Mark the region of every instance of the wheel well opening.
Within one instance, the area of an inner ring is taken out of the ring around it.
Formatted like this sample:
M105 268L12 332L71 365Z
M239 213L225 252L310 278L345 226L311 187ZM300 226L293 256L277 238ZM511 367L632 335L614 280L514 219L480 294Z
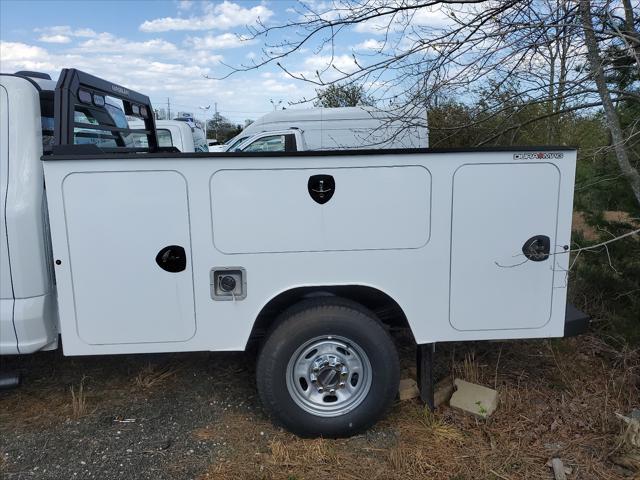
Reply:
M257 317L250 335L249 344L259 342L264 336L278 316L281 313L292 305L304 299L325 296L333 296L348 299L360 304L374 313L384 325L391 329L407 329L413 337L407 318L403 310L395 300L384 292L372 287L357 285L348 285L344 286L320 286L295 288L281 293L269 301L262 309Z

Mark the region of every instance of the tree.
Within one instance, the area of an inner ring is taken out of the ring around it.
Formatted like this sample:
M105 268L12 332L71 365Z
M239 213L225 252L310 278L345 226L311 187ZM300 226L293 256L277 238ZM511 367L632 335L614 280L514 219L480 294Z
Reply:
M590 70L594 79L602 104L619 166L623 174L627 179L639 204L640 204L640 172L630 162L628 150L618 114L611 97L611 93L606 81L606 77L603 58L601 57L600 50L592 17L592 8L590 0L580 0L580 12ZM633 29L633 13L629 1L625 2L629 7L628 15L631 15L630 25ZM640 48L640 41L632 35L627 39L637 44L634 49ZM635 58L636 69L640 66L640 62Z
M368 84L378 102L404 112L413 105L437 109L443 98L456 98L458 104L470 107L468 124L439 126L448 135L468 129L482 130L485 136L475 139L475 146L514 141L523 130L539 124L545 127L544 143L556 143L562 138L561 123L576 114L604 108L604 121L612 140L610 148L639 205L638 158L632 147L640 135L637 122L626 128L620 124L621 105L640 102L638 71L640 67L640 1L636 0L494 0L333 0L329 2L302 2L291 20L278 24L261 25L250 32L253 39L264 39L263 55L250 63L234 67L228 75L274 64L290 77L311 83L321 88L348 83ZM347 56L336 53L344 49L342 35L354 28L370 32L381 39L372 43L375 55L354 50ZM313 49L317 57L326 60L326 66L311 73L303 71L291 64L293 56L302 49ZM269 43L271 38L284 38L276 43ZM616 77L627 80L613 82Z
M366 106L372 106L375 102L366 94L362 85L352 83L343 85L335 84L328 85L326 88L316 89L317 98L313 106L320 107L330 108L343 107Z
M242 125L235 125L228 119L217 112L207 121L207 136L210 138L214 138L222 144L239 133L242 129Z

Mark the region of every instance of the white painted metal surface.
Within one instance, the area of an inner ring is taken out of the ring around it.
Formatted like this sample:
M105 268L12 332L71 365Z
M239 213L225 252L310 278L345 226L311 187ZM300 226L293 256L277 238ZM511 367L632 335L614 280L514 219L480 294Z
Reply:
M243 350L254 322L261 309L279 293L302 286L362 285L375 288L395 299L406 314L417 342L544 337L563 335L568 254L560 253L535 266L528 262L512 269L485 267L493 262L506 263L517 258L525 241L534 234L550 235L555 246L569 245L575 160L575 151L552 152L544 158L522 160L516 151L333 156L240 158L232 156L118 159L59 159L44 161L55 258L62 261L56 268L65 354L92 354L202 350ZM176 279L153 264L159 248L170 241L182 245L190 252L195 308L195 334L188 338L186 280L180 287L180 294L170 297L167 284ZM215 301L210 297L210 270L215 267L243 267L247 274L247 298L235 301ZM315 203L307 193L308 176L320 172L335 177L335 197L322 206ZM177 171L184 179L186 200L181 200L176 183L157 176L158 172ZM66 178L96 178L75 192L71 201ZM131 267L112 266L112 255L122 256ZM521 315L543 293L542 307ZM105 322L114 322L119 333L111 333ZM456 308L451 317L450 285ZM166 302L159 311L149 301ZM114 293L118 296L119 308L113 309ZM459 242L461 232L471 240ZM472 320L466 306L477 314ZM513 281L520 286L506 291ZM181 300L181 308L169 304ZM72 219L65 211L73 208Z
M154 259L163 246L181 245L190 253L189 216L186 179L176 171L159 171L130 171L71 173L63 179L64 221L68 243L68 267L72 273L71 284L73 299L76 336L88 345L186 341L195 334L195 324L191 261L187 261L188 269L179 273L161 270Z
M3 212L7 245L2 244L3 272L6 268L4 261L9 258L13 302L5 297L5 286L2 287L2 306L0 310L0 335L0 353L30 353L51 344L57 337L57 310L55 302L55 289L50 271L51 267L50 251L48 247L49 237L46 225L46 204L41 156L43 151L42 142L39 98L37 88L26 79L13 76L0 76L0 88L4 93L0 110L3 121L1 127L3 139L0 148L7 150L3 154L8 161L6 179L7 187L0 199L0 205ZM10 332L12 328L18 341L17 348ZM7 280L3 273L2 282Z
M211 187L214 244L221 253L309 252L317 251L402 249L419 248L425 245L429 238L431 178L428 170L420 166L325 169L290 169L220 170L212 176ZM337 181L333 197L328 203L321 205L311 200L307 187L309 177L318 174L332 175Z
M24 78L0 75L0 195L2 202L0 354L28 353L57 346L58 315L66 355L243 349L259 312L277 295L298 287L366 286L381 291L396 301L406 315L417 342L547 337L563 335L566 299L568 255L562 246L569 245L576 151L526 153L513 151L257 157L177 155L173 157L146 155L108 158L47 158L43 163L38 90ZM226 267L246 272L246 298L214 300L211 295L211 270ZM178 272L163 271L155 261L159 250L170 245L185 247L187 268ZM551 237L551 257L541 262L523 261L522 245L535 234ZM309 178L315 175L330 175L335 181L332 198L325 204L316 203L309 193ZM55 255L48 249L47 207ZM55 258L58 293L50 272Z
M560 173L555 165L548 163L522 163L518 164L496 164L462 165L453 175L453 205L451 234L450 317L451 326L459 330L491 330L515 328L529 329L542 327L550 320L554 277L552 259L538 262L527 260L522 251L525 241L535 235L542 234L550 237L552 245L556 245L556 231ZM555 251L563 251L556 246Z
M6 207L5 199L7 195L9 168L9 127L8 96L7 89L0 85L0 200L1 204L0 213L0 351L9 354L17 354L17 340L13 324L14 299L9 256L5 215Z

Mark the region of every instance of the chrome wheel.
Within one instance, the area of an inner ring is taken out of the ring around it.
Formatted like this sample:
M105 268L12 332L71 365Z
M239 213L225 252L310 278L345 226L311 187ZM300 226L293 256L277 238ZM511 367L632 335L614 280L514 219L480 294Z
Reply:
M321 336L308 341L295 351L288 363L286 374L286 383L288 391L295 403L304 410L315 415L325 417L334 417L342 415L356 408L366 397L371 387L372 373L369 360L365 352L355 343L343 337L337 336Z

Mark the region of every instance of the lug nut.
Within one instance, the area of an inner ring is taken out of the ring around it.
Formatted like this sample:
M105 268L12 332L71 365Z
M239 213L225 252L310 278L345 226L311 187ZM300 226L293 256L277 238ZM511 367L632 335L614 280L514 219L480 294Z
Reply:
M332 394L336 393L335 392L335 389L330 389L329 393Z
M345 382L340 382L339 385L340 388L342 388L346 385Z
M324 389L321 387L319 387L318 390L319 393L323 393Z

